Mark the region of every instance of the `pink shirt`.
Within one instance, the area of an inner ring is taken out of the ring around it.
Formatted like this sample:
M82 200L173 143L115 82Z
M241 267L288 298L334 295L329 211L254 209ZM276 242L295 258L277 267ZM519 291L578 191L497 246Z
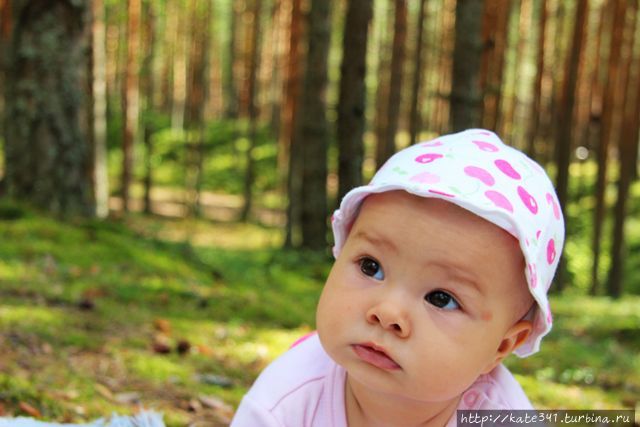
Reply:
M248 393L244 396L230 427L347 427L344 399L344 392L346 375L345 370L334 362L324 351L317 336L313 335L296 346L277 359L262 372ZM500 365L490 373L482 376L464 393L457 409L533 409L520 386L504 366ZM455 413L446 427L456 427Z

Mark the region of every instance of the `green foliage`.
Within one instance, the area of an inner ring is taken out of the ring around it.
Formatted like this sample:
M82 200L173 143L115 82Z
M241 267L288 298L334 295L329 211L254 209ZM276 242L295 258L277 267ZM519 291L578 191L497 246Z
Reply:
M228 194L242 194L245 176L246 158L250 143L248 139L248 124L242 121L220 121L209 123L204 134L203 152L204 156L202 190L219 191ZM194 150L200 149L197 130L175 130L170 127L169 119L164 115L150 113L143 118L153 128L151 165L154 183L158 185L181 188L185 186L187 169L194 169ZM258 128L253 156L256 170L255 192L262 193L275 189L278 182L276 162L277 156L277 145L266 126ZM109 135L110 145L109 162L111 182L119 182L122 159L120 145L119 125L115 123L110 126ZM145 166L143 160L145 156L145 148L142 143L135 146L136 154L135 177L140 182L145 173ZM113 145L116 140L118 145Z
M591 268L593 261L593 212L595 208L595 191L597 166L593 161L572 163L570 170L569 204L564 212L566 225L566 240L564 254L567 264L568 281L570 285L570 292L576 294L588 294L591 284ZM627 206L625 241L626 252L625 259L625 272L623 286L624 292L636 295L640 294L640 251L636 250L640 247L640 181L632 184ZM603 226L601 241L601 252L599 280L601 284L600 293L604 293L604 286L611 263L610 254L613 219L610 214L616 201L617 186L612 183L607 187L605 197L607 205L607 217ZM615 182L615 175L611 182Z

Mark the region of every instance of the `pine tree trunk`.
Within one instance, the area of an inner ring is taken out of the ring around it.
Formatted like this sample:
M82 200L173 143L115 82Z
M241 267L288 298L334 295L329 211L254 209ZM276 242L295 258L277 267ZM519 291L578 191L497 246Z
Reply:
M109 196L107 166L107 114L106 69L106 62L105 39L106 35L104 17L104 5L103 0L92 0L93 14L92 45L92 104L93 108L92 115L93 129L92 142L93 148L94 174L93 180L96 206L96 216L100 218L106 218L109 212Z
M166 0L165 7L165 13L164 36L161 45L164 45L164 52L162 62L162 67L160 84L159 88L162 100L161 105L161 110L164 114L171 115L173 110L173 87L174 59L176 56L176 48L178 41L178 11L177 0Z
M130 208L130 187L133 178L134 144L137 138L139 114L139 70L137 64L137 57L139 50L139 36L141 0L127 0L127 56L125 72L125 82L123 104L123 161L121 187L123 211L128 212Z
M11 2L8 0L0 0L0 121L4 114L4 92L6 60L6 53L8 49L8 43L10 38L11 28ZM0 195L3 193L2 188L2 180L0 180Z
M186 14L185 8L175 5L175 16L174 20L175 30L175 34L173 37L172 88L171 109L171 126L174 131L184 131L187 76L187 48L190 31L187 31Z
M566 211L568 199L568 185L570 157L573 139L572 126L574 114L578 71L580 57L583 51L585 30L588 11L588 0L584 0L577 3L572 40L568 50L569 54L566 59L565 70L563 79L561 100L557 115L556 160L557 170L556 189L561 207Z
M393 12L393 1L387 3L388 14L384 19L380 19L381 24L376 36L377 42L378 61L376 74L377 86L375 105L375 117L374 122L375 126L376 146L376 162L377 170L384 162L384 142L388 124L388 100L390 93L390 70L391 46L390 35L394 29L392 20L388 18Z
M269 60L264 62L262 69L263 80L267 82L269 102L268 119L271 132L275 139L278 140L279 136L281 120L282 100L282 87L283 87L281 67L282 63L282 43L283 27L282 23L283 11L283 0L275 0L272 6L271 15L272 19L269 40L265 47L265 57Z
M402 85L407 27L407 5L406 0L395 0L394 25L394 32L389 82L389 95L387 99L387 117L385 130L381 145L378 141L376 163L379 169L385 163L388 158L395 153L396 149L395 139L398 128L402 89Z
M249 51L249 59L248 68L249 74L247 90L247 106L249 122L249 147L247 150L245 163L246 167L244 185L244 203L241 211L240 218L243 221L248 220L253 204L253 197L252 190L255 179L255 165L253 153L256 146L258 113L259 114L256 96L257 88L257 71L259 67L260 50L259 43L262 3L262 0L253 0L253 24L251 32Z
M308 16L309 44L301 108L301 137L304 142L303 151L304 167L302 185L302 246L309 249L318 250L326 249L327 215L327 154L329 139L329 131L326 116L326 93L328 82L328 58L330 43L331 16L330 9L331 2L326 0L311 0L311 8Z
M351 189L362 184L362 166L364 154L363 137L366 119L365 114L366 78L366 58L368 39L368 30L373 10L371 0L349 0L346 16L343 44L343 55L341 69L340 90L338 106L337 133L339 154L338 175L339 185L337 202Z
M236 10L237 6L237 2L233 1L229 3L229 38L227 48L227 57L224 64L223 91L225 100L224 105L225 117L229 119L234 119L238 117L238 96L236 83L234 73L234 66L236 59L236 37L238 14Z
M588 0L578 1L572 41L569 50L569 54L566 61L562 95L557 124L558 132L556 142L556 163L557 167L556 188L558 199L563 210L566 211L568 202L568 187L570 159L573 137L572 133L579 62L583 50L588 10ZM556 290L562 291L564 284L564 260L561 259L558 276L556 280Z
M7 48L6 95L5 112L5 140L6 188L9 196L27 201L56 214L90 216L95 214L95 202L92 184L93 178L91 140L92 126L90 122L91 112L86 95L90 90L89 76L90 40L90 4L82 2L54 1L47 2L20 0L11 3L14 28Z
M424 69L423 59L424 55L424 27L426 4L426 0L420 0L419 9L416 26L417 38L415 50L413 77L411 92L411 100L409 118L409 124L410 144L416 144L418 136L421 127L420 104L420 98Z
M301 7L302 0L291 0L291 11L289 37L289 44L284 105L278 153L278 161L280 171L284 169L283 165L288 165L287 182L287 219L285 229L284 246L289 248L297 246L297 233L300 223L302 201L301 196L302 172L302 152L299 144L300 138L296 135L299 128L298 123L299 117L298 113L301 95L302 77L300 66L303 59L301 51L301 41L303 29L303 19Z
M478 0L457 1L456 12L455 35L456 39L453 58L451 102L451 124L453 132L480 126L481 100L479 77L482 50L481 39L481 20L477 18L482 14L483 1Z
M451 79L452 59L455 41L455 16L456 0L444 0L441 9L440 24L438 33L440 34L440 50L438 70L437 95L436 106L433 112L433 125L437 132L441 134L450 132L450 105L449 100L451 92Z
M511 51L515 53L515 58L511 61L504 61L502 68L503 80L499 86L496 86L498 93L496 121L495 131L503 138L511 144L513 144L510 133L512 116L515 103L515 78L516 70L519 64L519 57L520 53L517 49L518 42L521 36L520 31L508 31L509 27L517 23L521 14L521 8L524 1L519 1L510 6L507 17L505 54Z
M527 154L532 158L536 159L536 149L535 145L538 134L538 130L540 122L540 117L542 90L542 86L545 62L544 60L545 50L547 21L548 17L547 0L542 0L540 7L540 20L537 49L535 84L533 90L533 105L528 123L527 136Z
M623 291L625 247L624 231L627 213L627 206L634 169L637 158L633 156L638 142L639 133L638 129L640 113L640 56L637 47L634 52L634 40L636 32L636 18L638 7L638 0L633 0L627 15L631 17L630 29L624 42L625 51L618 88L619 96L623 99L622 112L623 118L619 142L619 155L620 171L617 184L617 199L614 209L614 225L611 252L611 268L608 275L607 288L607 294L612 297L619 298Z
M613 0L614 4L612 30L607 79L604 92L602 126L601 136L597 150L598 168L596 186L596 204L594 212L593 256L592 277L592 289L598 289L599 263L602 231L605 213L605 192L607 184L608 160L608 155L613 129L614 114L618 113L615 109L615 89L618 83L618 67L620 59L625 13L625 0Z
M152 124L151 116L154 110L153 99L154 91L153 65L155 57L155 50L156 16L152 2L144 3L144 43L143 48L144 56L141 73L141 88L143 92L143 99L145 111L143 125L144 162L143 195L143 209L145 213L152 213L152 207L151 194L153 179L151 160L153 155L153 151L152 136L154 131Z
M509 16L513 2L506 0L488 0L485 5L485 18L482 31L484 47L481 61L480 86L482 91L481 120L482 126L488 129L497 130L502 100L503 77L505 65L505 53L507 49Z

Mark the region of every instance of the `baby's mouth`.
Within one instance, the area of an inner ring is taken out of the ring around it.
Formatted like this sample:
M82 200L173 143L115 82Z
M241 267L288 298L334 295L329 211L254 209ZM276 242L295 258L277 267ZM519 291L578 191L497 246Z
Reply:
M369 364L384 370L398 370L402 368L386 353L385 349L373 343L366 343L356 344L352 345L353 351L360 359Z

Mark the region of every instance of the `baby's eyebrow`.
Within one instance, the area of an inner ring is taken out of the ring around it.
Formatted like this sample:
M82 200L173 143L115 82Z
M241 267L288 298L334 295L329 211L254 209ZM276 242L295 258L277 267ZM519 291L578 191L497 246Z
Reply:
M436 266L444 270L447 274L456 279L456 283L458 283L463 286L473 289L484 296L485 291L478 281L476 277L472 274L467 273L465 268L462 266L454 264L450 262L436 262L430 264Z
M360 229L353 235L354 239L360 239L365 240L372 245L376 247L382 246L394 252L398 252L398 248L394 242L386 238L375 233L368 232L365 230Z

